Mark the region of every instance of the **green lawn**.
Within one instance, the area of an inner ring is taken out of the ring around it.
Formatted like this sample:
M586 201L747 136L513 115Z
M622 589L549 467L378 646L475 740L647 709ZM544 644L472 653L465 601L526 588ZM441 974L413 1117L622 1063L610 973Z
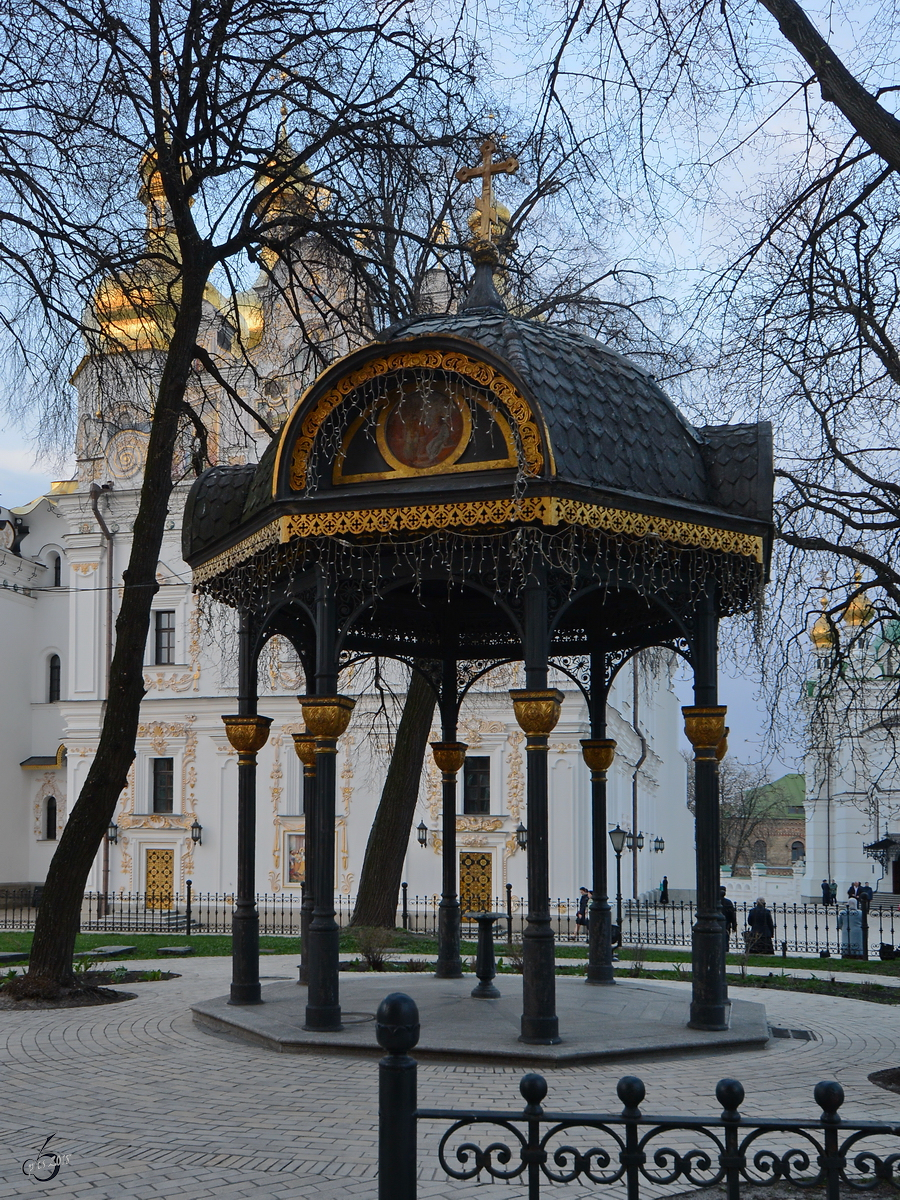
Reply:
M173 934L134 934L106 932L78 935L75 951L86 951L98 946L119 944L136 946L136 951L124 958L153 959L159 947L190 946L196 956L231 956L231 935L195 934L189 937ZM812 970L825 979L833 972L850 972L900 977L900 959L884 962L876 958L867 961L833 958L829 959L771 956L744 956L729 954L727 960L730 965L739 965L743 960L751 967L765 967L774 972L795 969ZM644 963L669 962L685 964L685 973L666 977L683 978L689 975L690 951L678 948L637 950L633 947L624 947L618 953L622 963L634 962L636 954ZM390 953L431 958L437 954L437 938L396 930ZM261 936L260 949L282 954L300 954L300 937ZM33 936L30 931L0 932L0 952L28 951ZM587 958L587 944L560 943L556 948L557 958ZM341 952L358 953L357 934L353 931L344 931L340 939ZM497 958L505 958L508 953L505 937L494 940ZM464 956L473 956L477 950L475 940L465 940L461 947ZM578 974L580 969L573 964L572 968L560 968L566 973Z

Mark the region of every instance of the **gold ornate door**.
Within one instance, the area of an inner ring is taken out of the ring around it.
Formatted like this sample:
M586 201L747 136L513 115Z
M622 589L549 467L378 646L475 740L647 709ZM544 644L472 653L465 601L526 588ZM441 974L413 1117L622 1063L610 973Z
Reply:
M174 880L174 849L146 849L145 889L146 893L146 907L152 909L170 909L173 902Z
M489 911L492 903L492 864L493 856L490 851L460 851L459 857L460 903L462 913L471 912Z

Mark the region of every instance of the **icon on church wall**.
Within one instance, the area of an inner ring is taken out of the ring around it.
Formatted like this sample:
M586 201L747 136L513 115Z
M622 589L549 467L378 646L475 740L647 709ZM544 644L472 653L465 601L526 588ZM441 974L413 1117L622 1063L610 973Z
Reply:
M289 833L286 838L287 884L301 885L305 877L305 834Z
M400 463L412 469L421 470L436 466L450 457L460 446L465 430L465 424L462 411L456 400L443 391L431 388L426 396L420 391L408 392L392 405L386 417L384 437L391 455Z

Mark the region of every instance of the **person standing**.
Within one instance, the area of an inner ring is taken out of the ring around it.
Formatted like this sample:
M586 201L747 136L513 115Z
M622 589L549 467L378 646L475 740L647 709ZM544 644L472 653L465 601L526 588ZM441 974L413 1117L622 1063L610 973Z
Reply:
M753 954L764 955L774 955L774 920L771 911L767 909L764 898L759 897L748 915L747 920L750 927L749 952Z
M847 893L848 898L857 899L859 887L860 885L858 881L854 881L848 888Z
M576 926L585 927L589 927L589 919L587 911L592 895L588 888L582 886L580 889L580 895L578 903L578 907L575 920ZM590 940L589 929L587 935L587 940Z
M831 889L829 881L827 879L823 879L821 883L822 902L825 906L831 903Z
M669 902L669 892L668 879L667 875L664 875L660 884L659 890L660 892L660 903L666 906Z
M836 904L837 890L837 886L836 882L833 878L830 882L830 895L832 904Z
M725 945L726 953L728 952L730 940L730 934L737 931L737 918L735 905L731 899L727 897L725 885L720 885L720 906L725 918Z

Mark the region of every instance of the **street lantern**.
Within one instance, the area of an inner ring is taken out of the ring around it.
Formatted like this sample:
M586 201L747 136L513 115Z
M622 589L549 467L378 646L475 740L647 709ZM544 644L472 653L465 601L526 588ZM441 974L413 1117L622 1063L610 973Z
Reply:
M118 827L115 821L111 821L107 831L107 837L110 844L117 844L118 832Z
M520 822L517 827L515 833L517 845L524 851L527 847L527 828Z
M665 845L664 841L661 837L657 836L654 841L653 848L655 852L660 853L664 850Z
M616 855L620 855L625 847L627 835L625 831L620 828L618 824L614 830L609 831L609 837Z
M428 829L423 820L421 821L417 827L417 839L420 846L425 847L427 843Z
M202 827L198 820L195 818L190 827L190 832L192 843L198 846L202 844Z
M634 834L630 831L625 834L625 846L628 851L632 851L634 847Z
M609 831L609 837L616 856L616 878L617 888L616 901L617 923L619 931L619 939L621 945L622 931L622 901L621 878L621 859L622 853L631 835L622 830L617 823L616 829Z
M642 832L639 832L635 840L636 840L637 849L642 850L644 846L645 842L645 838Z

